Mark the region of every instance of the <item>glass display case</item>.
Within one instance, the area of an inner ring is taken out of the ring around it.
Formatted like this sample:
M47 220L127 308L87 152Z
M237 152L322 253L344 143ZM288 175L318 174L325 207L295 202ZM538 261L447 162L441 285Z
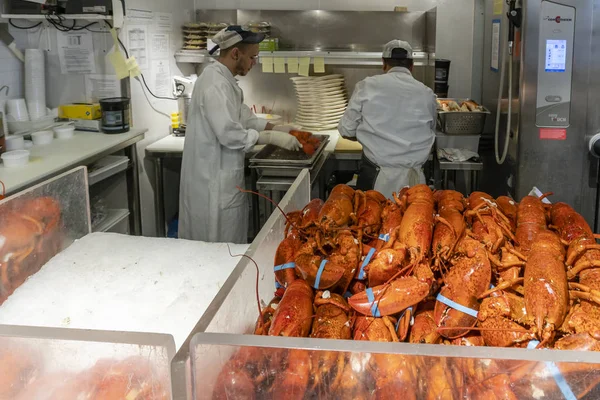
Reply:
M530 341L530 348L501 348L469 346L465 340L459 345L438 345L259 336L253 334L257 318L256 266L249 260L242 260L203 317L190 344L189 365L191 369L189 396L194 399L246 398L250 399L365 398L447 399L555 399L600 398L600 358L596 352L534 349L538 342ZM272 298L275 287L272 259L283 236L286 220L281 213L275 212L251 251L259 269L258 295L263 306ZM298 180L286 196L286 211L302 209L311 199ZM586 335L572 335L570 341L591 339ZM591 338L592 347L597 342Z
M90 233L90 213L86 167L79 167L0 201L0 305L30 276L38 272L45 263L76 240Z
M0 399L106 399L147 399L166 400L171 399L171 387L169 371L170 360L174 356L175 348L172 336L159 334L96 331L54 328L8 326L0 326Z
M244 257L240 256L240 261L209 306L174 359L172 365L173 399L190 399L192 389L190 363L190 345L195 334L203 331L237 333L249 333L253 331L258 311L257 295L266 302L272 298L275 290L275 282L273 274L273 256L280 241L286 222L282 212L276 208L247 251ZM278 206L283 212L287 212L302 209L310 197L310 177L308 169L303 169L295 180L290 189L282 199ZM234 292L242 296L231 296Z

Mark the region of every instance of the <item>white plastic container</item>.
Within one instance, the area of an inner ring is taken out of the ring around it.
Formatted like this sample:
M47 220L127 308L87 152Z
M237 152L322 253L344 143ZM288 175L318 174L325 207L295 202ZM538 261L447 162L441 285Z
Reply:
M44 145L48 144L52 142L54 138L54 134L53 131L39 131L31 134L32 139L34 145Z
M24 166L24 165L28 164L29 160L30 152L27 150L14 150L16 151L4 152L0 157L4 164L4 166L8 168Z
M33 142L30 140L25 140L24 142L25 147L24 147L26 150L32 148L33 146Z
M6 144L6 151L10 151L19 150L25 149L25 144L24 137L22 136L6 136L5 140Z
M73 137L74 135L75 127L72 125L65 125L53 128L57 139L69 139Z

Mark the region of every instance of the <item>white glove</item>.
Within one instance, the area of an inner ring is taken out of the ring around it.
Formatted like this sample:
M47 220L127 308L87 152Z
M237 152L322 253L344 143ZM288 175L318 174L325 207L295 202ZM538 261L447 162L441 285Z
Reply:
M288 133L274 130L268 131L263 131L259 133L259 138L256 144L264 144L262 145L271 144L289 150L299 150L301 146L300 142L293 136Z
M302 127L298 125L294 125L290 124L291 125L277 125L271 130L276 131L284 132L288 133L293 130L300 130L303 128Z

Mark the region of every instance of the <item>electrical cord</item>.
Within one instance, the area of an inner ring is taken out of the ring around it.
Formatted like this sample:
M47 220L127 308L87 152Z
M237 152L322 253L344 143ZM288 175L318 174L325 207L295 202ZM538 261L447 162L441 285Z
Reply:
M26 27L22 27L17 25L13 23L12 18L11 19L10 17L8 21L11 26L17 29L26 30L35 28L41 25L42 25L43 22L39 22L36 24Z

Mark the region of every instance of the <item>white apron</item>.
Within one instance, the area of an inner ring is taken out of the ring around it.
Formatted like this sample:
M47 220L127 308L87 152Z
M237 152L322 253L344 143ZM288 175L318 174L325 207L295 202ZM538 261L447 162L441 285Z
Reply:
M391 200L393 200L392 193L400 191L403 187L426 183L426 179L421 167L410 168L406 167L379 167L379 173L375 182L374 190L378 191Z

